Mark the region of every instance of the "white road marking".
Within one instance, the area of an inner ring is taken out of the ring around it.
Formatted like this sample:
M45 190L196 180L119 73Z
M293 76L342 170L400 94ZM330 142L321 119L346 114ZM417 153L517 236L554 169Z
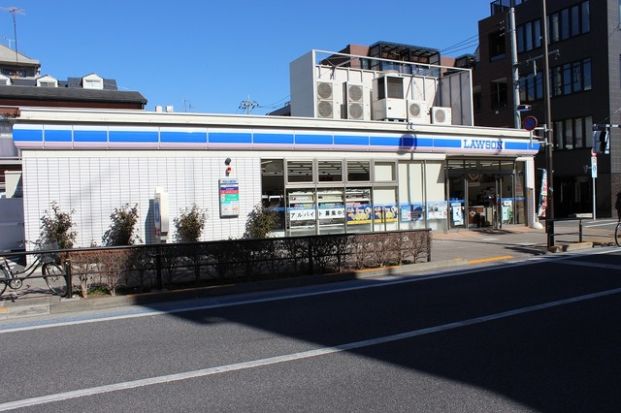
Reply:
M10 402L0 403L0 412L41 405L73 399L109 393L119 391L191 379L206 377L213 375L255 368L316 357L409 339L425 335L456 329L552 308L605 297L621 293L621 288L598 292L515 309L497 313L415 330L343 344L333 347L327 347L285 355L185 372L123 382L71 391L19 400Z
M613 221L611 222L598 224L590 225L585 225L584 228L588 228L604 226L613 226L617 224L619 222L615 221Z
M60 327L71 326L103 322L155 316L230 307L265 303L269 302L280 301L353 291L427 281L437 279L448 278L490 271L498 271L503 269L538 264L545 262L557 262L575 258L575 256L608 254L619 250L613 248L594 252L590 251L586 253L581 251L565 253L561 255L532 257L519 262L487 264L483 267L478 267L465 269L454 269L444 272L428 275L423 275L413 278L400 278L395 280L393 276L387 276L376 280L371 284L358 285L346 287L338 287L325 290L307 292L288 293L282 294L271 292L269 296L265 296L258 298L243 298L228 302L223 302L220 298L210 299L210 304L188 305L179 308L160 310L146 309L142 312L111 316L98 317L71 321L51 322L44 324L36 324L18 327L10 327L10 324L3 328L0 322L0 335L5 334Z

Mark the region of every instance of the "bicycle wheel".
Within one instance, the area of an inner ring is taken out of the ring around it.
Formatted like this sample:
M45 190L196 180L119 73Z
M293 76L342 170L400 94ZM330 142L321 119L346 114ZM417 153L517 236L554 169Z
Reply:
M67 291L66 284L65 274L63 270L59 265L52 263L44 264L42 269L43 277L48 287L52 293L61 296L65 296Z
M615 237L615 242L616 246L621 247L621 223L618 223L615 228L614 239Z
M1 276L0 283L0 296L3 294L6 289L8 284L11 279L11 277L6 268L0 264L0 278Z

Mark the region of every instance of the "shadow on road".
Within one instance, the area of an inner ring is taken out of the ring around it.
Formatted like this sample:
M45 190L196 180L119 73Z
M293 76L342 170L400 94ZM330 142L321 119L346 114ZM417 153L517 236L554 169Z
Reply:
M425 335L415 338L350 351L350 353L428 375L479 388L537 411L548 412L618 411L621 401L621 386L618 380L621 362L621 298L614 297L584 302ZM487 273L449 279L438 279L391 286L209 310L177 313L173 316L208 327L215 322L235 323L323 347L327 347L429 327L592 292L621 287L621 272L569 266L546 261L543 265L508 268L497 274ZM606 257L621 263L619 255Z

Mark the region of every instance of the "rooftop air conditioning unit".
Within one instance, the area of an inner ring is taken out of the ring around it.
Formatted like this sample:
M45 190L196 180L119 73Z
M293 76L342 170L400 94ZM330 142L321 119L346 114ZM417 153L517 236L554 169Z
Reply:
M346 83L347 112L347 119L360 120L364 120L364 90L363 85L359 84Z
M404 80L401 76L385 75L374 80L374 95L377 100L373 102L373 120L394 120L403 121L407 119L406 102L404 98Z
M407 101L407 117L409 122L422 124L428 124L430 120L429 115L429 110L425 101Z
M386 98L374 102L373 109L373 120L404 120L407 118L406 113L406 103L404 99L398 99Z
M441 125L451 125L451 108L447 107L431 107L431 123Z
M316 84L317 97L316 106L316 117L321 118L333 119L334 117L333 87L333 83L329 82L318 81Z

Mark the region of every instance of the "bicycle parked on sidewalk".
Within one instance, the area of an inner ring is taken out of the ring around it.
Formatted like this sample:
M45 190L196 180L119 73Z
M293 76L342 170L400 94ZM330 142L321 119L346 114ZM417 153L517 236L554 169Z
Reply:
M616 225L614 233L614 237L615 243L618 247L621 247L621 221L619 221Z
M20 271L14 271L4 255L0 263L0 297L8 287L13 290L20 289L23 285L24 280L33 277L37 269L41 266L41 275L50 291L55 295L64 296L67 291L65 272L61 266L57 264L55 260L48 255L37 255L33 262Z

